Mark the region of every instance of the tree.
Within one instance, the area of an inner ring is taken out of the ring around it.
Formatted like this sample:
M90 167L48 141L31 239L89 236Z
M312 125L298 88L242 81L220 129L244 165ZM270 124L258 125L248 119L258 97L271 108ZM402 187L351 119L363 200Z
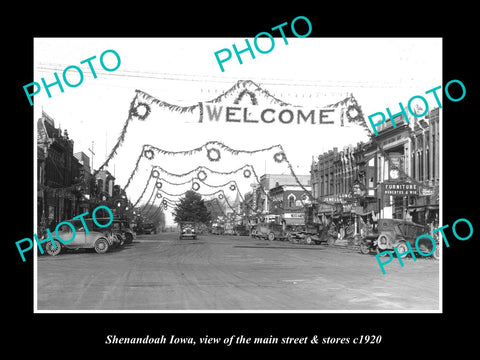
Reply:
M179 203L176 206L172 213L174 217L174 222L179 223L185 221L191 221L200 222L206 224L211 221L211 217L210 213L207 209L201 195L191 190L186 192L184 197L180 199Z

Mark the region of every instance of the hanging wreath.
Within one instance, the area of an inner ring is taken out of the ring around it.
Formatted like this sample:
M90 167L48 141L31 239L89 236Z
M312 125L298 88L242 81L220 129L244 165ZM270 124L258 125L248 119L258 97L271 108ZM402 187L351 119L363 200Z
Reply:
M158 189L161 189L163 184L162 183L161 181L157 181L155 185Z
M284 152L279 152L275 154L274 157L273 156L275 162L280 163L284 161L285 161L285 156Z
M231 191L235 191L236 190L236 186L233 184L231 184L229 188Z
M147 159L152 160L154 157L154 152L152 150L148 149L144 151L144 155Z
M243 172L243 174L245 178L249 178L251 175L251 171L249 169L245 169Z
M218 197L218 199L223 199L224 198L223 194L219 194Z
M205 171L204 170L200 170L197 175L197 176L199 180L204 181L207 177L207 175Z
M197 191L199 190L200 186L201 185L197 182L193 182L192 185L192 190Z
M164 208L163 206L164 210L167 210L168 206L167 204L164 204Z
M210 161L215 161L215 162L220 160L221 156L220 152L218 149L214 148L211 148L207 150L207 156Z
M162 202L164 206L165 205L166 206L167 205L167 201L165 198Z
M161 193L157 193L156 197L160 199L162 198L162 194Z
M348 106L346 113L347 118L349 122L353 122L358 121L363 119L362 111L358 105L352 105ZM352 112L357 115L356 116L352 116L351 112Z
M134 116L138 118L138 119L142 121L146 119L150 113L151 111L151 109L149 105L145 103L139 103L136 107L132 109L132 116Z
M160 174L158 170L154 169L152 172L151 176L154 178L158 178Z

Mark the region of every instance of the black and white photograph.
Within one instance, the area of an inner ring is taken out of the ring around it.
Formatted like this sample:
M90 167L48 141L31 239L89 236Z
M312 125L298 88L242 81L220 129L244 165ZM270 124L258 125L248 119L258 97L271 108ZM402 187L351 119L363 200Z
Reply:
M475 44L465 8L459 4L437 5L427 10L405 4L375 9L367 4L339 4L337 11L322 3L296 10L288 4L270 4L263 13L259 4L229 3L218 9L203 2L201 11L186 3L174 12L166 4L123 4L83 6L46 15L50 5L17 17L4 49L9 81L5 83L4 180L5 287L7 347L50 357L180 357L216 354L278 357L303 356L367 357L397 354L425 357L474 347L476 332L468 327L475 314L478 235L475 152L477 138L474 104L477 91L474 79Z

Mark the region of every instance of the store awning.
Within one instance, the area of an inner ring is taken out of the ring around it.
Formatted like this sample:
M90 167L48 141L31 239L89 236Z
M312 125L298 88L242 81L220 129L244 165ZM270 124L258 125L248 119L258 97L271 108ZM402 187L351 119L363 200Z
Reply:
M433 210L439 210L439 205L437 204L430 204L428 205L410 205L409 204L408 209L415 210L426 210L424 209Z
M283 220L285 221L286 225L305 225L305 221L304 218L284 218Z

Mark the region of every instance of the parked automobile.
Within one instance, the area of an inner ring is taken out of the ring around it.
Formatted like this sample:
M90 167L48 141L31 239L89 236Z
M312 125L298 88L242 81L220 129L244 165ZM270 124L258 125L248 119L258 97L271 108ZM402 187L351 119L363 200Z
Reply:
M149 234L153 233L156 234L157 232L157 230L154 224L150 222L145 222L144 224L143 222L142 229L144 234Z
M122 225L122 231L124 235L125 239L125 243L128 244L132 243L136 236L135 232L130 228L128 222L123 222Z
M240 236L247 236L250 234L247 226L245 225L236 225L234 228L235 235Z
M324 227L319 224L315 224L306 226L304 225L287 226L286 232L287 232L286 238L290 241L296 243L304 243L309 245L325 243L329 241L326 233L329 229Z
M224 230L224 235L236 235L235 231L233 230L235 229L229 228L228 228Z
M55 232L52 233L53 240L55 244L55 248L50 240L42 244L42 245L46 253L52 256L56 256L66 249L78 250L79 249L94 249L97 253L101 254L105 253L119 241L116 237L112 235L112 232L96 226L92 218L83 218L84 221L88 230L88 234L86 231L81 220L82 219L68 220L75 228L75 235L74 237L72 229L69 225L63 224L58 230L58 235L62 240L67 241L73 237L75 238L68 243L64 243L59 240Z
M225 231L223 227L219 226L213 226L211 232L214 235L223 235Z
M179 224L179 239L186 239L184 238L191 239L197 239L196 226L195 222L182 222L180 223Z
M127 244L132 243L134 238L135 238L135 234L129 227L127 222L122 220L113 220L111 226L105 229L109 230L111 229L116 236L120 241L120 246Z
M392 250L396 246L398 253L406 253L402 257L406 256L408 250L407 241L415 252L416 250L415 242L418 236L429 233L429 227L409 221L400 219L379 219L377 228L367 233L362 239L360 243L360 252L367 254L373 251L379 253L385 250ZM429 253L433 250L433 245L431 241L425 238L421 238L418 243L418 248L424 253ZM432 255L434 258L438 258L439 252L435 251ZM437 250L439 248L437 243Z
M255 231L253 236L259 238L264 239L268 239L269 241L278 240L282 240L286 238L286 233L283 229L283 225L271 222L267 223L258 223L255 227Z

